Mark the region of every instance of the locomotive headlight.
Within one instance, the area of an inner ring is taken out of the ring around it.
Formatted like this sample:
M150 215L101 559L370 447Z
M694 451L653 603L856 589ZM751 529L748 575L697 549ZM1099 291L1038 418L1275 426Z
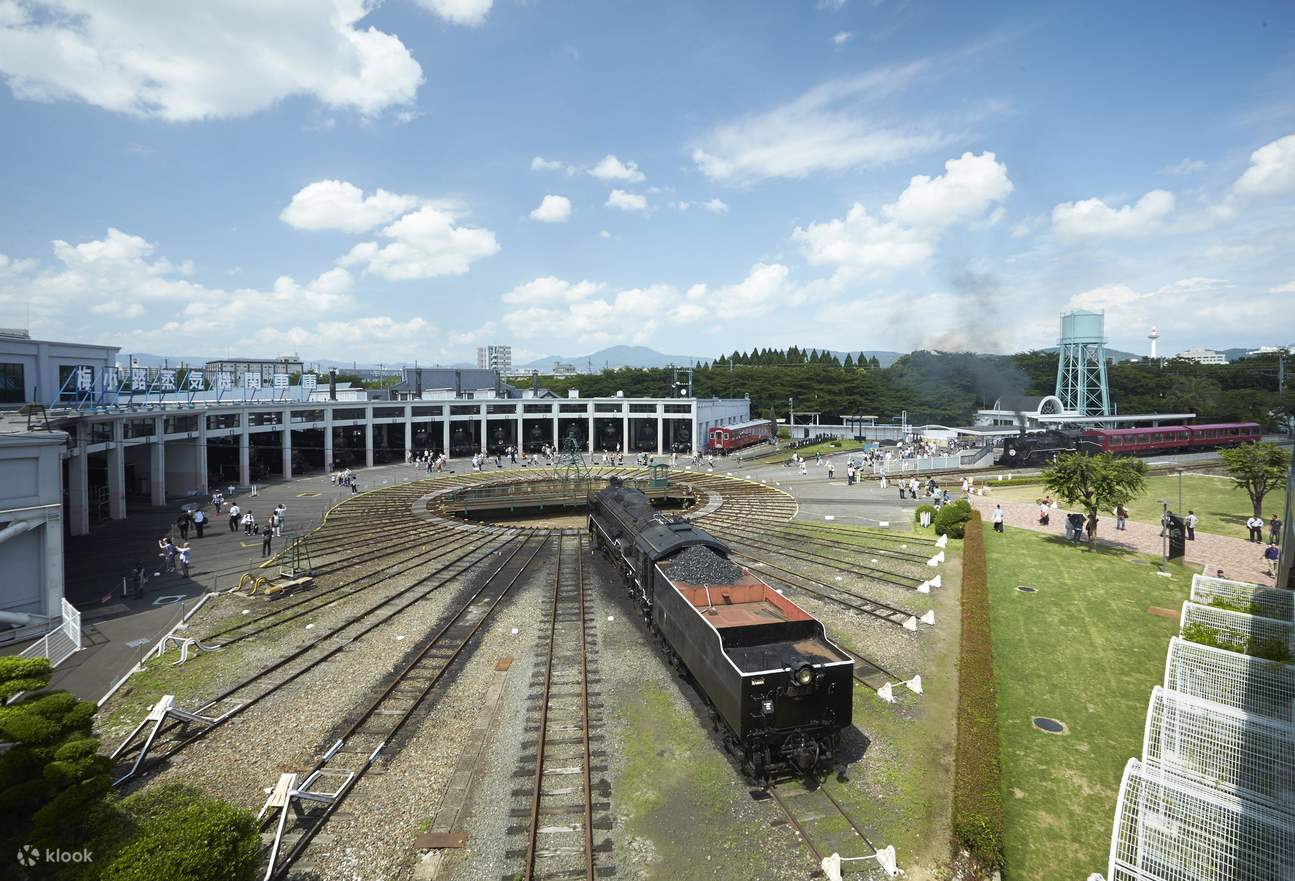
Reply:
M813 679L813 668L809 665L805 665L796 671L794 678L796 683L801 686L806 686L812 683Z
M766 715L772 715L774 711L774 702L771 700L763 700L761 703L761 711Z

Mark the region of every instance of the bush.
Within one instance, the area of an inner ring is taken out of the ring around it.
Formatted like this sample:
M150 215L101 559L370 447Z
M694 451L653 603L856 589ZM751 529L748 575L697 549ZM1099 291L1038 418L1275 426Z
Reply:
M249 881L256 876L260 839L256 820L250 813L204 795L192 788L177 783L148 789L121 803L137 823L135 836L119 850L100 876L103 881L156 881L160 879L185 879L189 881Z
M914 516L914 522L920 523L924 512L930 514L932 523L935 519L937 514L937 510L932 504L922 504L916 508Z
M933 523L935 531L938 535L947 535L952 538L959 539L964 538L965 525L970 517L972 509L970 503L966 500L958 500L942 507L936 516Z
M987 569L980 514L972 512L965 524L962 588L962 626L952 827L956 843L989 872L1003 867L1004 823L1001 784L1000 749L992 655Z

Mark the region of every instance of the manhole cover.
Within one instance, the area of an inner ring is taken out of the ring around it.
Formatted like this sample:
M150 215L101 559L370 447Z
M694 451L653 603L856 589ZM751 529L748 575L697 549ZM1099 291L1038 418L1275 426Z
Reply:
M1037 592L1037 588L1029 586L1019 586L1016 588L1019 592L1026 593L1032 593Z
M1034 717L1032 720L1034 727L1046 733L1059 734L1068 734L1067 726L1061 721L1046 717Z

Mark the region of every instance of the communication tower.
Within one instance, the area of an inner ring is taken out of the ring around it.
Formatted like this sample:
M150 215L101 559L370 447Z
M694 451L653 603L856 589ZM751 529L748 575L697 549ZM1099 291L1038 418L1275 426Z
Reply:
M1087 416L1111 416L1105 356L1104 314L1078 310L1062 314L1055 396L1062 402L1063 412Z
M1150 341L1150 359L1154 361L1157 357L1157 342L1160 335L1157 327L1153 325L1149 334L1148 333L1148 338Z

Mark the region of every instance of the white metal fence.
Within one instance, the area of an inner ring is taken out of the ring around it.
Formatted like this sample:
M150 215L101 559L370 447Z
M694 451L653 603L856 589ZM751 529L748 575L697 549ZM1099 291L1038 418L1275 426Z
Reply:
M1290 649L1295 638L1295 622L1242 612L1233 611L1213 606L1187 601L1183 605L1180 617L1180 629L1184 634L1189 626L1198 625L1211 629L1217 639L1234 644L1240 651L1248 640L1263 640L1278 643Z
M876 476L884 475L891 478L903 475L912 475L935 471L958 470L961 466L961 455L956 454L949 456L916 458L892 459L888 461L874 462L872 466L872 473Z
M1132 759L1126 765L1117 800L1108 873L1108 881L1287 881L1295 861L1295 835L1291 833L1289 815L1265 808Z
M61 602L61 619L59 624L40 639L22 651L19 655L26 658L43 657L49 659L51 667L56 667L82 647L81 620L81 613L64 598Z
M1250 607L1250 611L1272 618L1295 622L1295 592L1278 588L1196 574L1192 579L1190 600L1207 605L1217 600L1237 607Z
M1163 685L1168 688L1211 700L1252 713L1287 722L1295 721L1295 665L1262 659L1227 650L1198 644L1174 636L1169 648Z
M1144 735L1142 757L1144 765L1158 767L1192 779L1200 785L1214 787L1241 798L1246 798L1289 813L1295 810L1295 726L1258 716L1212 701L1157 686L1152 693Z

